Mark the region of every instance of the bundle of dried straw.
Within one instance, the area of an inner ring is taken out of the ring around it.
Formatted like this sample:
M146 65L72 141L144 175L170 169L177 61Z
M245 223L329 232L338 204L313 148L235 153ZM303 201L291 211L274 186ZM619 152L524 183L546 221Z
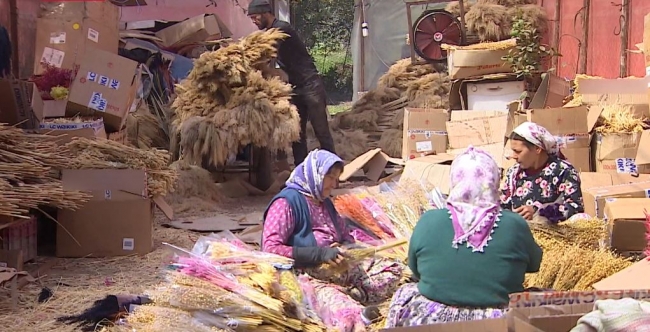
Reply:
M61 184L53 170L67 166L68 160L65 156L65 150L56 144L51 136L29 134L20 129L0 124L0 215L21 217L28 213L29 209L37 208L41 205L47 205L59 208L75 210L81 207L82 203L87 202L91 195L74 191L64 191Z
M150 197L157 196L164 196L168 193L173 191L176 181L178 175L176 170L169 167L169 153L164 150L158 150L154 149L146 150L124 145L118 142L107 140L94 140L83 138L75 138L65 145L65 149L71 156L70 160L66 160L65 168L78 169L108 169L112 168L123 169L142 169L147 172L148 180L148 189Z

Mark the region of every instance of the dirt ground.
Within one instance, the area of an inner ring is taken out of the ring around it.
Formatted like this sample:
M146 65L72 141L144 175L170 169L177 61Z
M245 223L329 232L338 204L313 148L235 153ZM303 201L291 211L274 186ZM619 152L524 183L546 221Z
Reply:
M163 227L167 219L158 211L155 218L154 235L156 250L145 256L132 256L108 259L73 259L39 258L38 264L48 260L56 259L56 264L43 275L38 277L36 282L21 289L19 307L15 312L10 309L10 294L8 286L0 289L0 331L75 331L74 326L66 326L56 322L57 317L76 313L85 309L96 300L111 294L141 294L162 281L160 270L164 263L164 258L168 252L163 245L163 241L189 250L201 234L195 232ZM194 209L183 207L179 209L175 208L177 218L190 217L207 217L222 213L248 213L262 211L271 197L248 197L237 201L223 202L211 210L204 205ZM38 295L44 287L51 289L54 295L46 302L38 303Z

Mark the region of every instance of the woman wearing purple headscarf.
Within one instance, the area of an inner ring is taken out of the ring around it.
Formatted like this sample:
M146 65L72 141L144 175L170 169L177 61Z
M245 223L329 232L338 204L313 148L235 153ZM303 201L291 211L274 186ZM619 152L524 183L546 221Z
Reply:
M331 191L336 187L343 168L343 161L336 155L325 150L315 150L310 152L304 161L296 167L287 181L285 189L273 198L264 215L262 247L264 251L292 258L298 272L305 272L311 276L319 306L323 314L328 316L332 328L336 328L343 332L365 331L365 325L378 316L378 311L374 305L388 299L396 289L401 277L404 266L394 261L369 259L338 276L325 275L317 268L324 262L340 264L346 252L340 246L351 246L355 242L344 219L339 216L330 197Z
M484 151L472 147L456 158L451 167L451 189L446 208L426 212L416 225L409 243L408 263L418 282L404 285L397 291L392 300L387 319L387 328L415 326L458 321L465 321L502 317L509 303L509 294L524 291L523 284L525 274L539 271L543 251L535 242L527 222L519 215L513 212L501 209L499 197L500 171L495 161Z

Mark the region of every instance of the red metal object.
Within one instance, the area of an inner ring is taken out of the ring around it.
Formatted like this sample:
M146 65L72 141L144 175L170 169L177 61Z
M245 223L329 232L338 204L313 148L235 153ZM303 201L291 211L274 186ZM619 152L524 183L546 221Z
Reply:
M591 0L591 8L589 18L589 36L587 54L587 70L586 74L608 78L619 78L620 62L620 0ZM559 67L557 73L560 77L574 78L578 68L578 58L581 34L581 26L580 11L582 7L582 1L561 1L560 16L560 43L559 52L563 55L559 59ZM630 48L635 49L634 45L642 42L644 16L650 12L650 1L640 0L630 0L628 44ZM627 76L634 76L641 77L645 76L645 63L643 55L630 53L627 62ZM555 10L555 1L541 1L547 12L549 17L553 17ZM549 22L549 37L554 34L554 22Z

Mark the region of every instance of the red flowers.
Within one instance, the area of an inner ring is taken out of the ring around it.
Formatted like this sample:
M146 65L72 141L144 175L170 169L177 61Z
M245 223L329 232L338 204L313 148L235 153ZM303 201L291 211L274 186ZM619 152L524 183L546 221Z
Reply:
M50 93L53 87L59 86L69 88L75 77L79 68L77 65L74 69L61 69L43 62L42 64L45 70L41 75L34 75L29 80L35 84L44 100L51 100L53 99Z

